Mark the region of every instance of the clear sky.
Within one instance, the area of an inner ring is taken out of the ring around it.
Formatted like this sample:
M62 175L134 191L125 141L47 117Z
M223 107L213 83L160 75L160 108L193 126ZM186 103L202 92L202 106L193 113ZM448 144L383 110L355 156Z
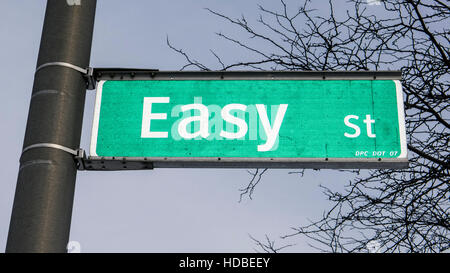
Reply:
M304 177L288 173L296 170L269 170L254 193L253 200L245 199L239 203L239 189L245 186L251 177L245 169L158 169L147 171L93 172L78 172L70 239L80 243L82 252L254 252L255 246L248 234L263 240L265 233L280 244L296 244L285 252L299 252L314 251L304 238L293 238L288 241L278 240L278 236L290 233L290 228L308 223L308 219L318 219L329 205L321 191L320 184L340 189L351 177L338 171L307 171ZM92 67L156 68L162 70L178 70L185 64L183 58L169 49L166 43L167 35L175 46L182 48L203 62L219 68L209 50L213 49L230 64L249 54L216 37L215 32L233 33L237 38L248 39L248 35L237 32L235 28L207 12L204 8L210 8L233 17L239 17L243 14L252 22L257 18L257 3L273 9L281 7L278 1L264 0L150 0L98 0L91 63ZM32 86L44 16L46 0L0 0L0 77L2 85L0 96L0 117L2 152L0 168L2 177L0 184L0 251L4 251L6 242ZM88 151L94 106L95 91L88 91L86 101L81 147ZM320 0L316 5L324 4L325 8L328 1Z

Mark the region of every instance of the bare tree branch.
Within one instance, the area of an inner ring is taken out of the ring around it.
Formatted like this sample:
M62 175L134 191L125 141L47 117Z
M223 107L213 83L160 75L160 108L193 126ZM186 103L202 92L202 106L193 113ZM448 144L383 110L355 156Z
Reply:
M261 180L263 175L268 169L267 168L260 170L261 169L256 169L255 172L251 173L253 172L247 171L247 172L252 175L252 179L250 181L247 186L239 190L240 191L241 191L239 202L241 202L243 197L246 195L251 199L255 188Z
M383 252L439 252L450 248L450 190L449 167L450 71L450 8L445 0L380 0L382 12L373 13L365 0L348 0L345 5L349 6L345 15L339 15L334 8L338 5L344 5L343 1L328 1L328 13L311 8L313 1L303 0L297 9L280 0L280 10L272 10L259 6L260 17L253 26L243 17L236 19L209 9L210 13L237 27L250 36L248 40L235 38L231 35L218 33L218 37L234 44L239 49L250 53L248 59L228 64L214 53L222 69L247 68L266 70L401 70L410 166L407 170L372 170L365 174L355 170L356 178L348 182L343 191L334 191L323 186L324 196L334 204L316 220L312 220L308 225L292 228L292 232L281 237L281 240L302 236L312 241L311 246L322 251L341 252L365 252L369 243L377 242ZM247 194L251 200L256 185L261 181L266 169L250 172L252 179L241 191L240 201ZM209 69L192 59L184 52L167 44L184 57L187 63L183 68L193 67L203 70ZM268 237L262 242L250 237L265 252L280 251Z
M287 244L281 247L275 247L275 241L269 239L268 235L265 235L265 242L263 242L259 240L256 239L249 234L250 239L256 244L258 248L266 253L278 253L279 251L289 247L294 246L294 244ZM258 249L254 249L257 251L258 253Z

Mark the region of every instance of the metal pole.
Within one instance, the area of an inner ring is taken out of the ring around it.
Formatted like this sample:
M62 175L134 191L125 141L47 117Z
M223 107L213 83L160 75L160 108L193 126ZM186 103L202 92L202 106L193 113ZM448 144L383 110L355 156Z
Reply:
M6 252L65 252L69 237L76 176L76 165L72 153L53 147L35 147L31 149L25 149L35 144L44 143L57 144L74 150L79 149L86 89L86 83L81 72L69 67L58 65L50 65L38 70L35 76L23 148L23 152L20 159L20 166L6 249ZM48 0L46 10L37 65L37 67L54 62L62 62L71 64L85 69L89 64L96 4L96 0Z

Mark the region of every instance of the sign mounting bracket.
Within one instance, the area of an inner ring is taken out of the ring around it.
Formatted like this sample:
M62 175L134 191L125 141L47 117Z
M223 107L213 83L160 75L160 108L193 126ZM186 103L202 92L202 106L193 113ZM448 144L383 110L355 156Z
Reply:
M114 158L94 157L86 156L84 149L77 149L77 155L75 155L75 159L77 162L77 166L78 170L97 171L103 171L126 170L149 170L153 169L153 162L147 161L143 161L131 160L125 157L121 158Z

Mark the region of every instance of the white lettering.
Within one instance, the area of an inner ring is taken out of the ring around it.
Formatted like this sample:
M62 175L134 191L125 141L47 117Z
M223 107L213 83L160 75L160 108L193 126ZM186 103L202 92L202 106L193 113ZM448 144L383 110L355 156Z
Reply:
M158 119L163 120L167 119L167 113L152 113L152 103L170 103L170 97L144 97L143 110L142 122L141 133L141 138L168 138L168 132L152 132L150 129L151 119Z
M241 119L230 114L230 110L236 109L237 110L246 111L247 106L242 104L227 104L221 111L221 115L223 119L227 122L237 125L239 128L237 132L235 133L229 132L222 130L220 134L221 137L224 137L230 139L236 139L244 137L247 133L248 129L247 122L246 124L245 120Z
M344 120L345 125L355 130L355 133L351 134L344 132L345 137L351 138L355 138L359 136L360 134L360 130L359 126L358 126L349 122L350 119L354 119L358 120L359 118L358 116L354 115L349 115L345 117Z
M186 118L181 121L178 126L178 132L181 137L187 139L191 139L200 136L206 139L209 135L208 124L209 114L208 109L205 105L201 104L197 104L193 103L195 104L190 104L182 106L181 109L183 112L191 110L199 110L201 115ZM187 126L190 122L200 121L200 128L197 132L191 133L187 132Z
M255 104L262 124L267 137L267 140L265 144L259 145L257 147L258 152L270 151L274 144L277 139L282 122L288 106L288 104L280 104L275 119L273 126L271 126L268 117L265 105L261 104Z
M224 258L223 261L223 267L226 268L226 267L233 268L241 267L242 268L259 268L268 267L268 264L270 260L270 258L259 258L251 257L249 258L243 257L241 258Z
M371 124L376 122L374 121L376 120L372 120L370 115L366 115L366 119L362 122L366 123L367 131L367 136L371 138L375 138L376 136L376 135L372 133L372 128Z

